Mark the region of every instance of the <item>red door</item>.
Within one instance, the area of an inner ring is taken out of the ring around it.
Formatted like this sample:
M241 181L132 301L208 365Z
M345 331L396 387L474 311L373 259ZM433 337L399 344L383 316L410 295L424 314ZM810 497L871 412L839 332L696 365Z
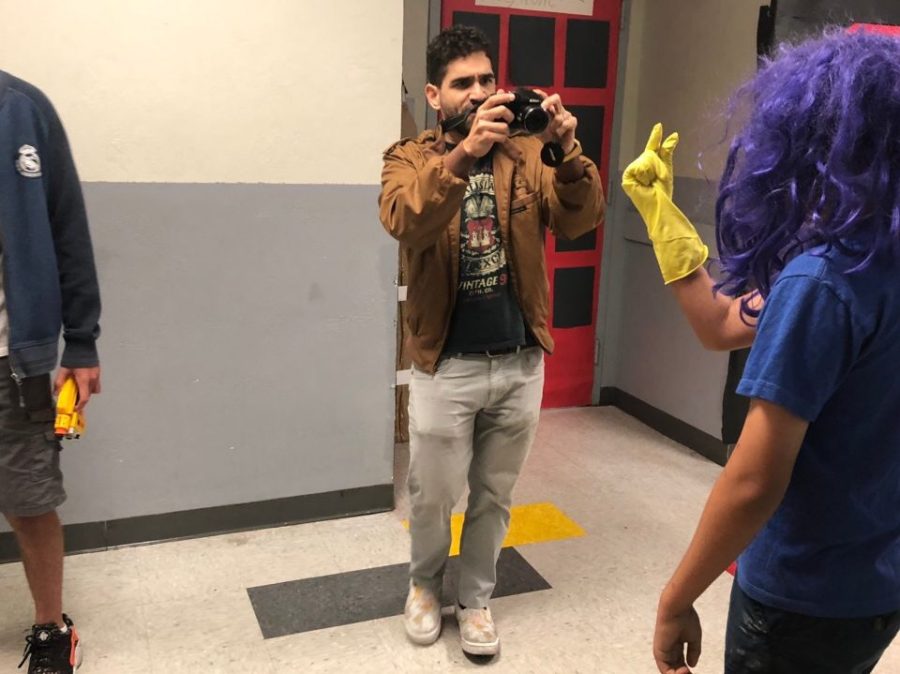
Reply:
M586 154L599 165L604 187L608 194L609 156L616 77L621 0L581 0L580 5L590 11L589 15L567 14L556 11L529 11L508 8L511 2L498 0L495 4L507 7L486 6L491 0L442 0L442 27L463 23L481 28L495 44L494 62L499 87L508 89L520 86L533 87L560 94L564 105L579 118L578 136ZM546 252L551 295L551 329L556 345L554 354L546 359L546 376L543 404L547 407L590 405L592 396L602 234L599 230L573 242L558 241L548 234Z

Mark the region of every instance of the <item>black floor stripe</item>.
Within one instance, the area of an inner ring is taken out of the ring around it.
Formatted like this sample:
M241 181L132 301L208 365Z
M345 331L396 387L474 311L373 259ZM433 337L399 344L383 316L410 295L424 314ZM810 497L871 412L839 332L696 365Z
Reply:
M408 589L408 564L398 564L332 575L249 588L248 593L264 637L271 638L398 615L402 614ZM498 563L498 580L493 597L501 597L549 589L551 585L513 548L503 548ZM451 557L445 573L443 595L446 605L451 605L455 599L459 558Z

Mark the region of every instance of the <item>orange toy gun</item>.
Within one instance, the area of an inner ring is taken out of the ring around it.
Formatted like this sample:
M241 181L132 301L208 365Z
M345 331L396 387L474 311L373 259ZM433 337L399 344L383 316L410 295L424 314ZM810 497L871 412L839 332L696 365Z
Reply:
M55 434L57 438L78 439L85 430L86 425L83 415L76 411L76 406L78 402L78 388L74 378L69 377L62 386L57 399L57 413L55 423Z

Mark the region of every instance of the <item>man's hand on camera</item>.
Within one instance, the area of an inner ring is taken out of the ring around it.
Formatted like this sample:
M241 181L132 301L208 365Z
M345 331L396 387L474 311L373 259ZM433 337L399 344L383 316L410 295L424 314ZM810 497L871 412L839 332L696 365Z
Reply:
M460 143L467 155L476 158L484 157L496 143L504 143L509 137L509 125L514 119L513 113L504 104L514 101L514 94L500 90L488 98L477 110L468 136Z
M541 138L545 142L555 141L561 145L564 152L568 154L575 146L576 138L575 134L578 122L576 117L564 107L558 94L549 95L545 92L535 89L536 93L543 97L542 107L550 116L550 121Z
M561 146L566 156L576 148L576 140L577 118L564 107L558 94L549 95L545 92L535 89L536 93L544 97L542 106L550 116L550 122L541 137L542 142L558 142ZM574 182L582 178L585 173L584 165L580 160L576 161L569 160L557 167L556 172L557 178L564 183Z

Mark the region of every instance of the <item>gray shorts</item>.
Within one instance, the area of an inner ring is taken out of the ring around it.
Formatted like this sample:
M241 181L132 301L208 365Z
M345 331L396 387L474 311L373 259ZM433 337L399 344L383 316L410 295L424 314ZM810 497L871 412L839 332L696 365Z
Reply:
M41 515L52 511L66 500L60 467L59 453L61 446L54 433L55 409L49 374L21 380L21 389L11 377L8 358L0 358L0 512L6 515L29 517Z

